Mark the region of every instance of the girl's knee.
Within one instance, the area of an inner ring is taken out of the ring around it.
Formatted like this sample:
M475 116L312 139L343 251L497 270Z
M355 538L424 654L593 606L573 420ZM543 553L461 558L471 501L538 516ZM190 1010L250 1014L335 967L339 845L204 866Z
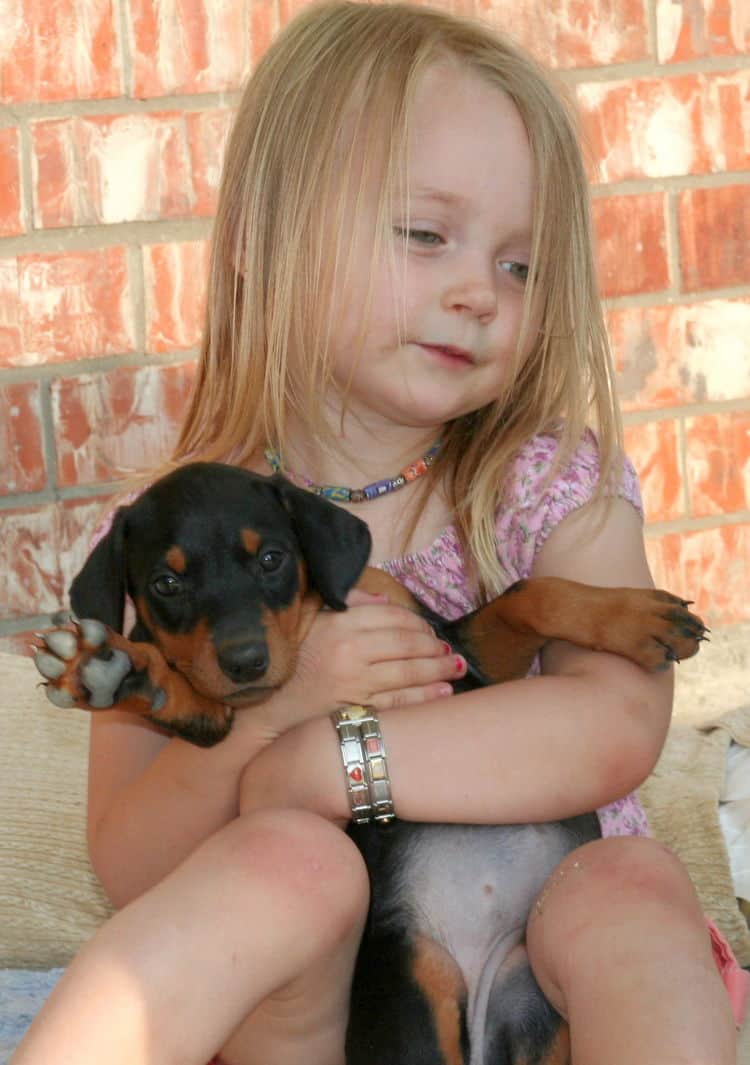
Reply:
M605 940L612 928L631 926L635 935L645 919L653 929L655 920L668 936L670 928L693 929L705 936L705 921L692 884L679 859L667 848L653 839L641 837L611 837L586 844L568 855L551 875L532 905L527 926L527 944L531 965L545 990L560 1009L560 1001L553 989L560 986L562 972L578 964L578 959L590 960L605 949Z
M363 860L356 847L342 830L321 817L305 811L288 809L262 811L240 817L216 834L205 848L205 860L217 862L217 883L225 876L260 884L279 898L287 896L298 906L302 905L311 913L311 919L331 928L334 935L345 935L353 927L363 924L369 901L369 882Z
M532 906L530 917L530 926L546 912L553 910L555 920L574 919L582 907L587 909L589 918L595 920L598 913L611 912L612 907L634 903L681 906L693 911L697 905L696 895L684 866L669 849L654 839L642 837L611 837L586 844L568 855L552 874Z

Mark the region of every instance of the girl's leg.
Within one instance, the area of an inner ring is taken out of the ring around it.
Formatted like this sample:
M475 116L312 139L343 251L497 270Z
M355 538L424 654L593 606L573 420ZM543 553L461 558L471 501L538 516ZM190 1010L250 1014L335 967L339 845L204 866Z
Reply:
M203 844L172 874L109 921L75 959L12 1059L12 1065L140 1065L204 1065L269 995L281 1002L295 994L305 1001L306 1054L278 1060L323 1065L342 1063L347 998L328 986L334 978L346 983L367 908L368 886L365 868L353 844L340 829L309 813L283 810L240 817ZM289 1043L281 1015L270 1011L273 1021L264 1050L275 1053L274 1036L285 1054ZM237 1047L237 1065L256 1060L246 1047ZM303 1037L291 1008L294 1039ZM305 989L303 973L315 982Z
M531 911L527 932L529 958L537 980L555 1007L570 1022L573 1065L647 1065L736 1065L736 1035L729 999L714 962L708 930L694 890L682 865L667 849L649 838L619 837L592 842L568 856L551 877Z

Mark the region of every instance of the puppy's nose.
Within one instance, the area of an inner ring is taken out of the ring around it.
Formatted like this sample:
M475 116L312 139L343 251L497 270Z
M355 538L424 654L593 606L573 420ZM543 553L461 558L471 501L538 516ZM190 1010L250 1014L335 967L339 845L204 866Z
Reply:
M225 647L218 653L219 666L228 678L235 682L250 682L263 676L267 670L269 665L268 652L266 645L262 640Z

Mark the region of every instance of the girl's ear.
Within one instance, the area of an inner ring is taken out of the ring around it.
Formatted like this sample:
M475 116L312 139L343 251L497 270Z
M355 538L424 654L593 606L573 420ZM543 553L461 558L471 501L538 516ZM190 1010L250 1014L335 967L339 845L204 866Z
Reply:
M81 570L72 582L69 595L72 610L80 618L95 618L120 633L123 629L126 583L124 552L124 532L126 507L119 507L115 513L110 530L94 548Z
M356 583L367 563L371 548L371 536L366 523L325 499L297 487L278 474L269 479L290 516L304 556L311 581L327 606L337 610L346 610L346 595Z

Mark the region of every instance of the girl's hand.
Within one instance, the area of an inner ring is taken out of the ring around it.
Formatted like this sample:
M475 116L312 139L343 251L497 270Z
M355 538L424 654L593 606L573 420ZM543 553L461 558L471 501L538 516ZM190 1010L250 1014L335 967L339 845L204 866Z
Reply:
M384 597L354 590L347 599L348 609L344 612L321 611L300 647L295 674L263 707L263 715L278 734L307 720L328 715L340 706L350 704L369 704L380 710L414 704L452 694L451 682L462 676L466 668L464 660L437 638L426 620L403 606L390 603Z

